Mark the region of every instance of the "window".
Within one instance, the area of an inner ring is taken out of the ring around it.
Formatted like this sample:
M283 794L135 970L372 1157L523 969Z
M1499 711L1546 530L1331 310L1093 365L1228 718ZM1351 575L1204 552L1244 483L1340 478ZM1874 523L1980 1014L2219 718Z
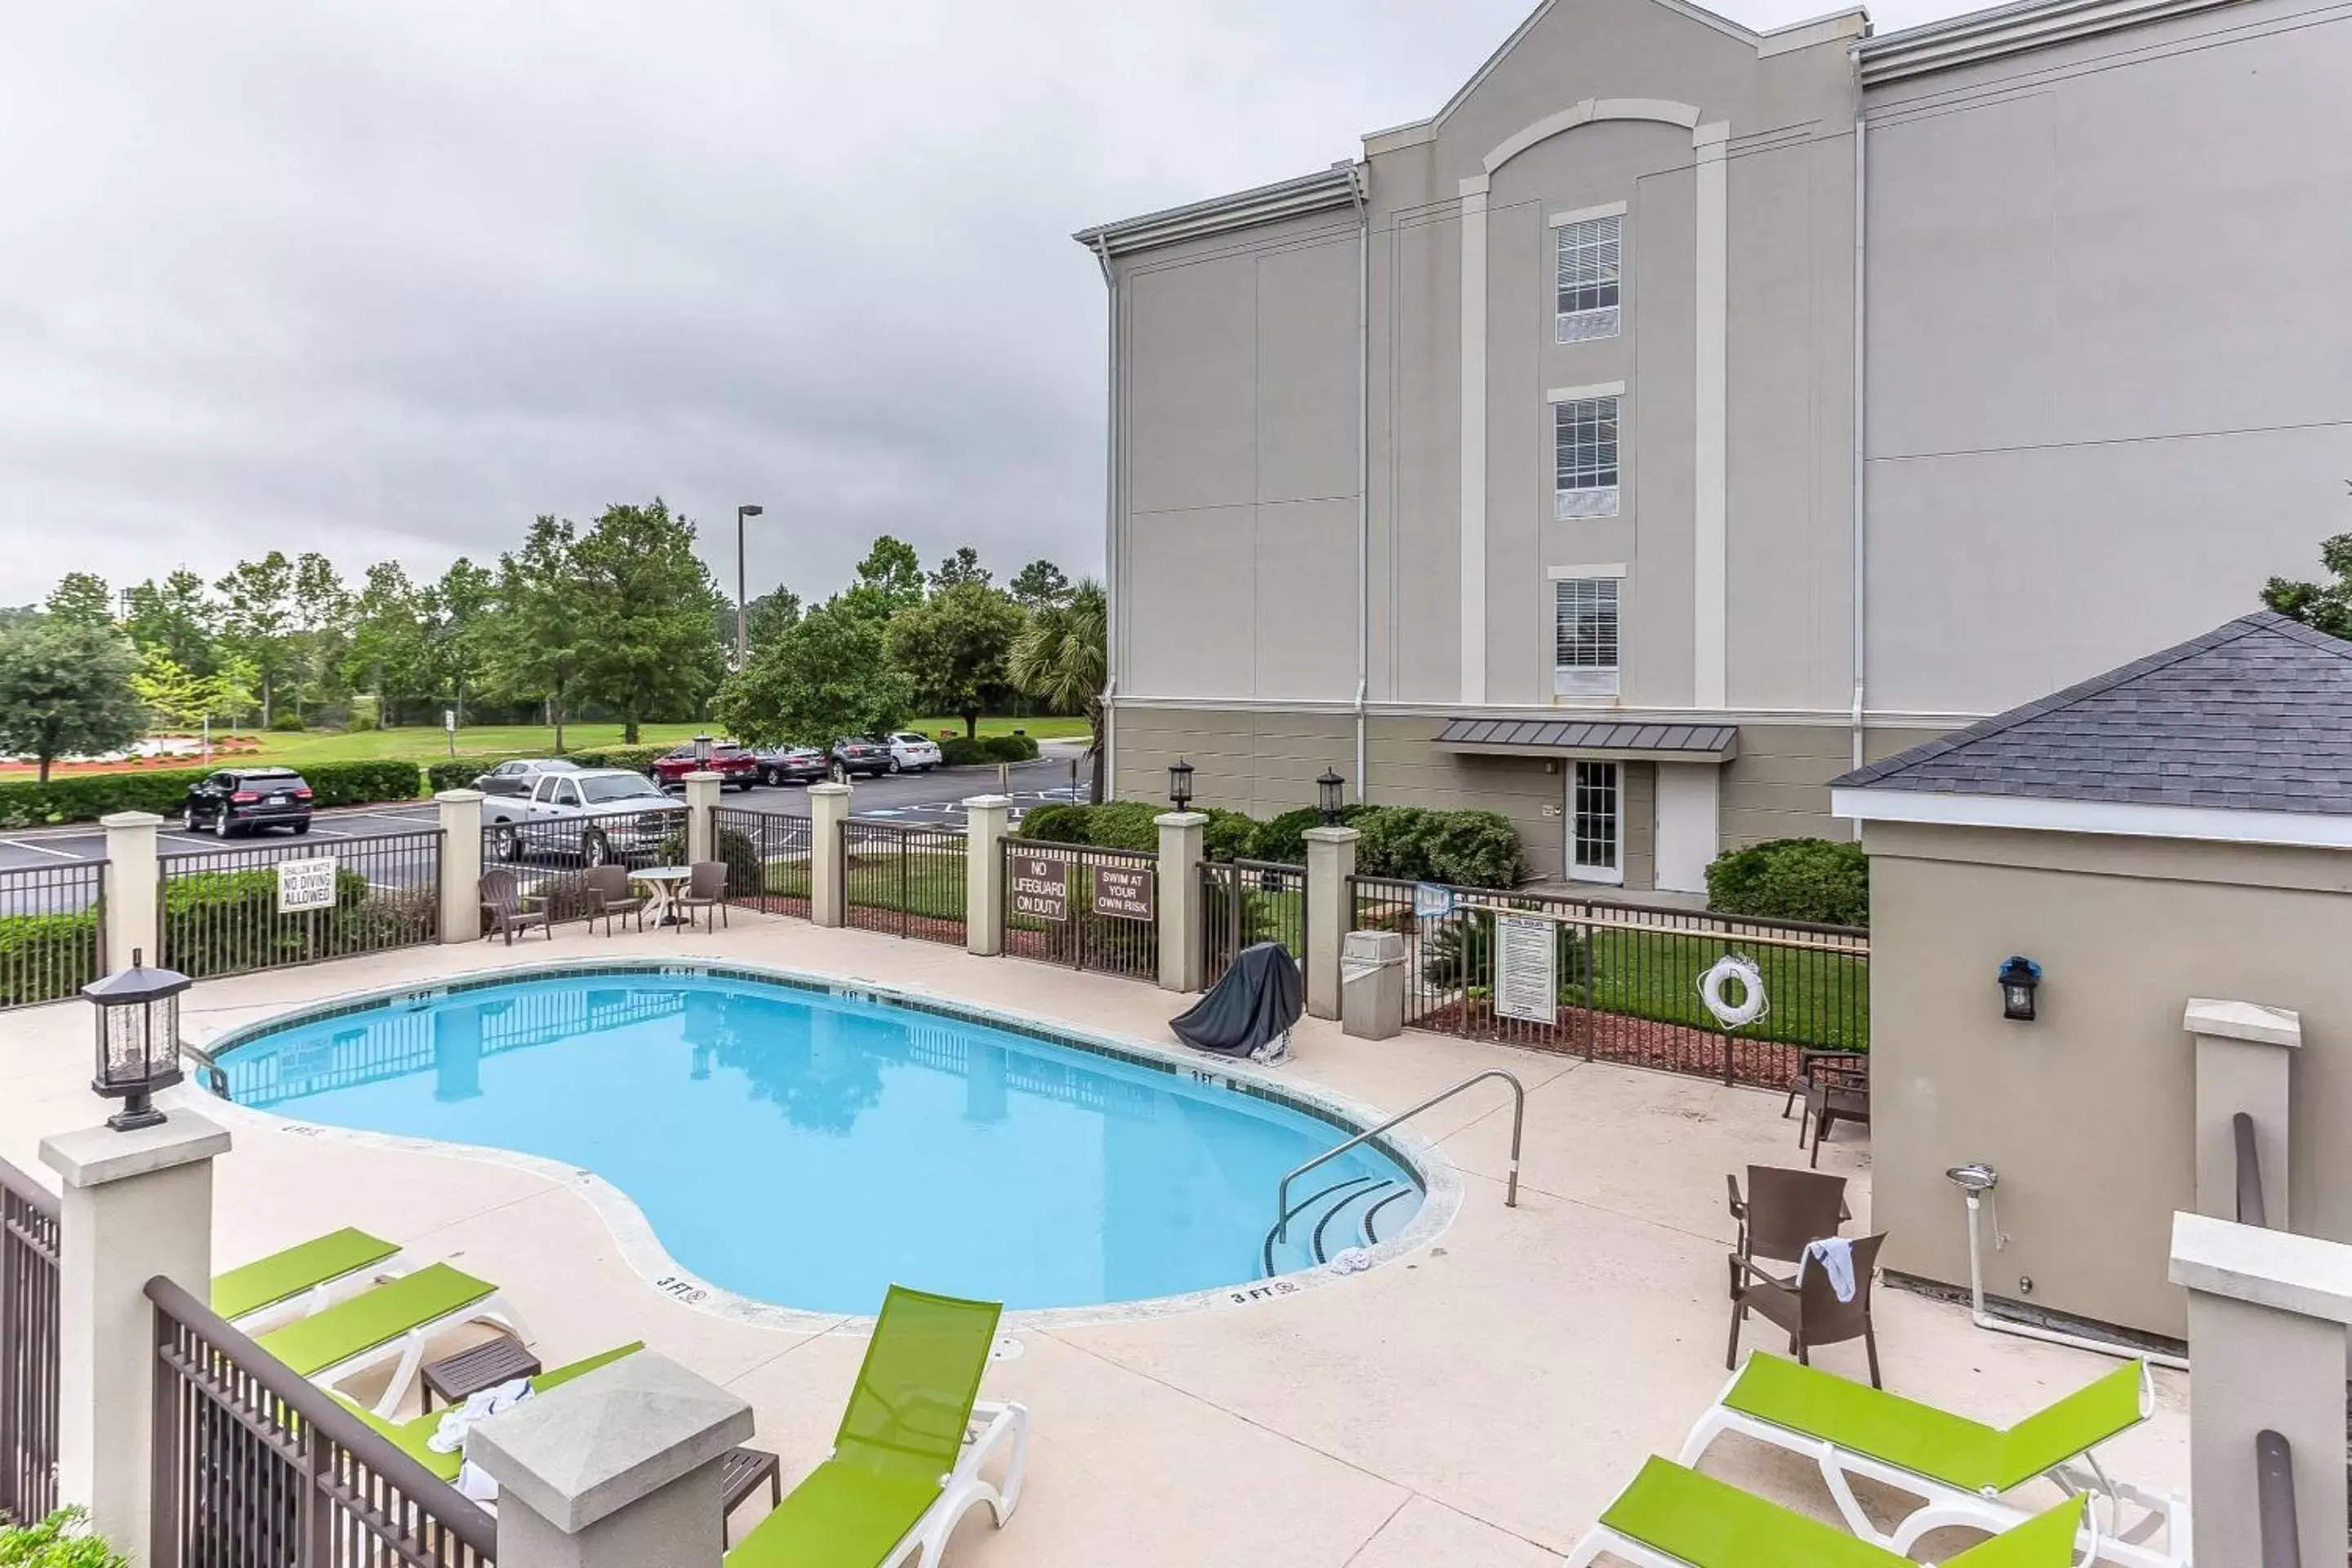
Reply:
M1556 342L1566 343L1617 336L1620 331L1620 286L1622 254L1622 216L1606 216L1559 225L1556 229L1557 303Z
M1577 879L1622 884L1623 874L1620 854L1622 813L1621 766L1611 762L1577 762L1572 769L1570 810L1570 876Z
M1614 577L1567 578L1555 582L1555 696L1616 697L1620 692L1619 579Z
M1566 399L1555 403L1555 517L1561 520L1615 516L1619 510L1619 426L1621 397L1614 395Z

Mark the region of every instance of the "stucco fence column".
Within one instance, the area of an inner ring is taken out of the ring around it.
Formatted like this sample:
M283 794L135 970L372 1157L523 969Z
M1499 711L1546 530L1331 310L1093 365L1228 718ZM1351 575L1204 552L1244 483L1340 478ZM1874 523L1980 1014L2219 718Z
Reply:
M1206 814L1194 812L1170 812L1154 817L1159 835L1159 858L1157 869L1159 985L1181 994L1202 990L1204 972L1199 867L1202 858Z
M707 770L686 773L683 780L688 814L687 831L687 858L690 864L718 858L714 813L719 798L722 775Z
M458 788L436 793L435 798L441 832L439 906L441 939L444 943L472 942L481 935L480 878L482 874L482 792Z
M1360 833L1352 827L1321 826L1306 831L1307 862L1306 954L1304 958L1307 1014L1318 1018L1337 1019L1340 1014L1340 961L1346 934L1353 918L1350 880L1353 877Z
M726 1454L753 1434L750 1405L656 1352L644 1349L480 1423L472 1432L467 1455L499 1483L497 1556L501 1568L719 1568L726 1553L720 1472Z
M231 1146L227 1131L192 1112L174 1111L161 1124L124 1133L100 1125L43 1139L39 1157L62 1178L59 1216L58 1494L63 1504L86 1506L95 1528L135 1561L143 1561L151 1541L155 1333L146 1282L163 1275L203 1299L210 1285L213 1207L212 1161Z
M810 919L816 926L840 928L845 923L843 848L845 824L850 813L853 790L846 783L825 783L810 785L807 792L811 816Z
M2197 1212L2221 1218L2252 1218L2238 1214L2235 1116L2243 1111L2251 1120L2264 1204L2262 1224L2290 1229L2291 1074L2303 1040L2298 1014L2246 1002L2192 998L2187 1005L2183 1026L2195 1041L2194 1142Z
M152 812L126 811L106 815L100 819L105 831L107 864L103 876L105 966L110 973L131 968L135 951L158 966L162 963L158 877L158 832L164 819Z
M2264 1429L2282 1434L2290 1447L2302 1563L2330 1565L2347 1559L2347 1326L2352 1323L2352 1247L2200 1215L2175 1214L2169 1278L2189 1290L2189 1339L2193 1381L2190 1418L2193 1560L2200 1563L2261 1563L2255 1442Z
M984 956L1000 955L1003 950L1003 889L1004 863L1002 846L1010 830L1010 797L997 793L968 798L962 803L967 816L966 916L968 952Z

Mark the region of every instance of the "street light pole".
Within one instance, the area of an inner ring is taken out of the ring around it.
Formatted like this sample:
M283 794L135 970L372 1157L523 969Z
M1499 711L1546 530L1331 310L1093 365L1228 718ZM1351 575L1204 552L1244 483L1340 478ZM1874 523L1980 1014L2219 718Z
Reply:
M758 504L744 504L738 507L738 587L736 618L736 668L739 671L748 667L748 614L745 545L745 521L748 517L763 515L763 507Z

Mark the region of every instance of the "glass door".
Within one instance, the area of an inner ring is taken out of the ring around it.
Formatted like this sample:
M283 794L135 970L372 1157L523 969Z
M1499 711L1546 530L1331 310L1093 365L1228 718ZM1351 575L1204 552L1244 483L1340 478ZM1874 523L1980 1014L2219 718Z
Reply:
M1622 884L1622 797L1620 764L1612 762L1579 762L1574 763L1570 778L1568 874L1572 879Z

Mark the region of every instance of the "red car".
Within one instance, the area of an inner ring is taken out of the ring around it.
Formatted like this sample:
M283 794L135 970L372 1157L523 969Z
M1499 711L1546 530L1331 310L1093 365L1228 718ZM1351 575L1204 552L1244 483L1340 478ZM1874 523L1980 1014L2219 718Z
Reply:
M707 763L698 763L692 742L676 747L671 752L656 760L651 767L654 779L665 789L682 788L684 776L701 768L721 774L722 787L749 791L760 782L760 764L751 751L733 743L713 744Z

